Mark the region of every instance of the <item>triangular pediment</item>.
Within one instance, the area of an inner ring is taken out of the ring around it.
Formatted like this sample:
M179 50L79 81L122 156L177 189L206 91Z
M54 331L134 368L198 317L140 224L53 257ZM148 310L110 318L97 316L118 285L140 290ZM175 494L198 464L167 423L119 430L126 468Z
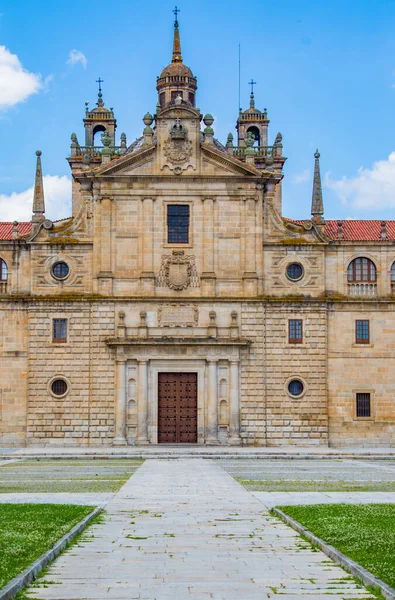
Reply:
M154 144L150 144L140 149L125 155L95 169L94 173L97 177L104 176L122 176L143 174L143 175L151 172L151 167L154 160L156 145Z
M202 175L227 176L254 176L261 177L261 173L253 166L245 163L217 149L213 146L206 143L201 144Z

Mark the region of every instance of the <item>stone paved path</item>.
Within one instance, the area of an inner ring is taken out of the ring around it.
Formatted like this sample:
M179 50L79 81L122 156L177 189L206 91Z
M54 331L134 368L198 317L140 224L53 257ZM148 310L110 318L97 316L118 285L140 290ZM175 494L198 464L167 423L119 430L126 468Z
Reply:
M261 503L211 460L147 460L108 505L106 522L92 527L81 542L59 557L49 570L46 579L56 583L30 590L31 596L46 600L118 599L123 600L263 600L267 599L296 600L309 597L313 600L331 600L372 598L365 590L357 587L344 571L320 552L315 552L294 531L272 517Z

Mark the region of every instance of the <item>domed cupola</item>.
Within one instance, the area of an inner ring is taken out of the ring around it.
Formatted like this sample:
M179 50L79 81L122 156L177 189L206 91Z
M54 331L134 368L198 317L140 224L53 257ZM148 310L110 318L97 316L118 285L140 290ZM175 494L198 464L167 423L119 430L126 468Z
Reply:
M195 99L197 87L197 80L194 76L190 68L183 64L182 60L178 15L179 10L177 8L173 11L175 14L173 52L172 61L168 66L164 68L161 74L157 79L157 88L159 96L159 104L161 108L169 105L175 103L176 98L180 97L183 103L195 106Z

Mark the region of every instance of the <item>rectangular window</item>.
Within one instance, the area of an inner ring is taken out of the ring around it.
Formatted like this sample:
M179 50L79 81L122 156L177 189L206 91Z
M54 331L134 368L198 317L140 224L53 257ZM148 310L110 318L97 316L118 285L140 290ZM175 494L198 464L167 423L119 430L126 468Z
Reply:
M359 344L369 344L370 342L369 320L356 320L356 343Z
M169 244L176 244L180 243L187 244L189 240L189 205L167 205L167 219L168 241Z
M54 342L61 343L65 343L67 340L67 319L53 319L53 337L52 341Z
M371 417L371 393L356 393L356 417Z
M298 320L292 319L293 320L289 320L289 343L292 344L301 344L303 341L303 324L302 326L303 321L302 320Z

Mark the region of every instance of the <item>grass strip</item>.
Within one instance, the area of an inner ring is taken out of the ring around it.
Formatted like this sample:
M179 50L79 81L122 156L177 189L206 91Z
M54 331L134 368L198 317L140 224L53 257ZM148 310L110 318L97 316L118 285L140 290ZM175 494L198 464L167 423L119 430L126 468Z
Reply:
M395 589L395 504L369 504L363 505L333 504L331 505L285 506L277 507L301 524L314 534L362 566L391 587Z
M64 535L92 511L92 507L86 506L39 504L1 504L0 509L0 589L4 586L7 582L20 573L43 553L47 551Z
M233 478L250 491L283 492L299 491L304 492L316 491L317 492L395 492L395 481L347 481L339 480L335 481L325 480L318 481L306 480L277 480L265 479L261 480L253 479L247 479L238 477Z

